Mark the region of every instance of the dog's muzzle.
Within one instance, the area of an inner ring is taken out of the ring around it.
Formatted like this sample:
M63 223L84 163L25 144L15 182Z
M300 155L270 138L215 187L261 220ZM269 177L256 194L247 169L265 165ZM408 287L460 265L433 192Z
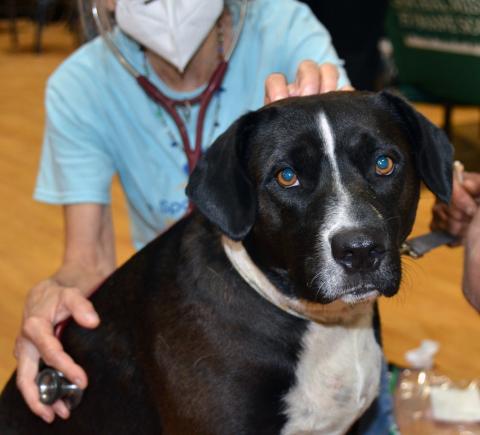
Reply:
M384 231L370 227L350 227L340 229L333 233L328 239L329 244L324 259L320 261L320 268L324 272L318 275L320 279L316 281L316 287L322 290L321 296L326 303L338 300L351 304L372 300L381 295L390 295L393 288L392 284L396 282L397 269L395 255L391 253L391 245Z

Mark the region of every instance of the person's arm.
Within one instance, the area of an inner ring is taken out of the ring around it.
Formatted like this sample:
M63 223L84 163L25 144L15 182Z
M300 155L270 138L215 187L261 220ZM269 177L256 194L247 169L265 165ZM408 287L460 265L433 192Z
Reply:
M465 245L464 269L463 282L463 291L466 298L472 306L480 312L480 207L471 222L466 236Z
M113 227L110 206L98 204L77 204L64 206L65 236L64 258L58 271L51 277L41 282L30 290L26 301L21 329L16 341L15 354L18 361L17 376L17 385L31 410L48 422L52 422L56 414L63 418L68 418L69 411L63 402L58 401L52 406L43 405L39 400L37 387L35 383L40 358L48 365L60 370L69 379L82 388L87 387L87 376L83 369L74 362L71 357L64 352L61 343L54 335L54 326L70 316L83 327L92 328L97 326L100 320L91 303L87 298L101 281L113 271L115 266L115 257Z
M434 230L443 230L462 238L465 246L463 280L463 291L466 298L473 307L480 311L480 194L480 173L465 172L459 181L458 177L454 177L452 197L449 205L437 201L434 206L432 212L432 221L430 226Z
M480 312L480 207L479 205L471 221L466 234L465 241L464 269L463 280L463 291L466 298L472 306ZM465 179L463 183L464 187L475 201L477 205L480 204L480 173L471 173Z

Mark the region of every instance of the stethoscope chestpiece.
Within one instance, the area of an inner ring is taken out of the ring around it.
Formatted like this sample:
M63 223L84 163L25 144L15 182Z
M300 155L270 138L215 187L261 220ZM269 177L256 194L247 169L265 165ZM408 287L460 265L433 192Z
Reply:
M50 405L59 400L63 400L64 402L70 410L74 409L80 402L84 391L64 377L63 373L51 368L45 368L37 375L36 380L39 390L39 396L40 400L43 404Z

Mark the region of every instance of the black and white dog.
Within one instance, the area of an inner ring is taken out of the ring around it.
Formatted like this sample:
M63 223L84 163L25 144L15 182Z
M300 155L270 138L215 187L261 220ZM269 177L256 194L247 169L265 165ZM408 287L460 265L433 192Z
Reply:
M400 246L411 230L418 200L420 179L443 200L448 201L451 190L452 148L444 134L402 100L388 93L335 92L324 95L282 101L241 117L212 145L192 175L186 191L198 209L144 248L106 280L92 298L103 322L95 331L83 330L72 322L63 335L64 347L88 373L90 382L81 403L68 420L47 425L28 411L11 378L3 393L0 406L0 434L160 434L179 435L340 434L347 433L377 397L382 355L373 327L374 301L379 295L392 296L398 291L401 277Z

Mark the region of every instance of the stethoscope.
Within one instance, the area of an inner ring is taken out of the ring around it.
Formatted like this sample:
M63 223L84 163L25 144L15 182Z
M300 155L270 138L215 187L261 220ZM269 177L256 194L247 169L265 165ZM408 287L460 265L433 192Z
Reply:
M121 64L133 77L149 98L163 107L172 118L179 132L188 164L189 174L193 171L202 153L202 140L205 117L208 106L215 93L219 90L228 67L228 63L237 44L247 12L248 0L241 0L238 29L233 38L230 50L224 54L202 93L194 98L186 99L174 99L167 96L161 91L144 75L137 71L121 52L112 39L109 32L104 28L95 0L92 5L92 13L98 30L107 46ZM47 366L37 374L36 382L38 387L40 401L45 404L50 405L62 399L70 409L75 408L80 402L84 391L66 378L61 372ZM185 124L175 108L179 106L189 106L187 105L200 104L197 118L195 144L192 149ZM55 326L55 335L60 338L68 319Z
M98 30L109 49L121 64L136 81L150 99L164 108L165 111L170 115L176 126L179 132L183 145L184 152L187 158L189 173L192 172L202 153L202 140L205 117L207 109L211 100L215 93L219 90L228 67L228 63L236 46L243 27L248 5L248 0L242 0L240 5L239 22L237 27L237 31L234 35L230 49L223 56L202 93L194 98L180 99L174 99L166 95L153 84L149 78L142 74L128 61L114 42L110 34L103 25L96 3L93 1L92 12ZM196 134L194 147L191 146L186 127L184 122L176 110L176 106L190 106L194 104L199 104L199 109L196 126Z

